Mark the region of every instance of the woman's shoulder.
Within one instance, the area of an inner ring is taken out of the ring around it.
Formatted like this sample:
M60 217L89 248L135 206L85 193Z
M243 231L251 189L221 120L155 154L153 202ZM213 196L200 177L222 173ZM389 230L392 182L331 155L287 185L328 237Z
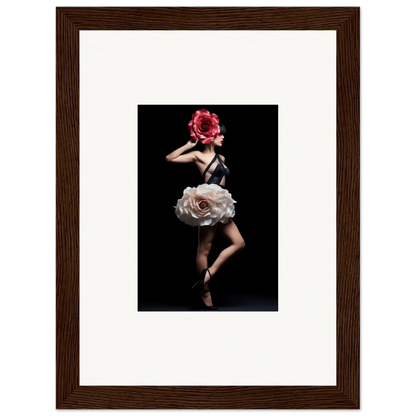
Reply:
M225 157L222 155L218 154L218 155L224 163L225 160Z

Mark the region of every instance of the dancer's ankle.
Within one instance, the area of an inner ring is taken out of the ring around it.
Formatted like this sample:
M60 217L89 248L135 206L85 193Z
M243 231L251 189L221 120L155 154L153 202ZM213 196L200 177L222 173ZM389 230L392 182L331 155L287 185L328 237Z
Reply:
M211 278L210 271L210 270L208 267L207 270L205 273L204 279L205 285L207 285ZM208 287L205 288L208 289Z

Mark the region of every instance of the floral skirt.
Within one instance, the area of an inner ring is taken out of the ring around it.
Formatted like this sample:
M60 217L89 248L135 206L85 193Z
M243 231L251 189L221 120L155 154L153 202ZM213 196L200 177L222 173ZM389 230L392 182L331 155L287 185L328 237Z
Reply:
M177 217L186 224L192 226L212 226L218 223L227 223L235 214L235 209L234 205L237 201L233 200L229 191L219 185L203 183L196 187L187 187L183 192L182 198L177 200L177 205L174 206Z

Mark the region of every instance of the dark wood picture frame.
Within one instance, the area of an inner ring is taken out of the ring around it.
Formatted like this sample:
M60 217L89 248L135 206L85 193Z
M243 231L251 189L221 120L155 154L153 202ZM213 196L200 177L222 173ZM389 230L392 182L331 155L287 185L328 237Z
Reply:
M61 409L249 409L360 409L359 307L360 245L360 121L359 104L360 82L360 46L359 39L360 9L356 7L126 7L120 8L58 7L56 11L56 408ZM80 386L79 380L79 35L80 30L336 30L337 42L337 223L337 386Z

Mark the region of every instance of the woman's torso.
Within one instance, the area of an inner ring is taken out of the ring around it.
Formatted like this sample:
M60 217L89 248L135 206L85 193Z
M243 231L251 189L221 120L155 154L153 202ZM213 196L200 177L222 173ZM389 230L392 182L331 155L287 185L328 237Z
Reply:
M196 163L198 168L202 174L202 176L204 183L209 183L216 184L221 186L225 186L225 182L230 172L228 168L227 168L219 155L215 154L211 161L208 163L203 171L202 170L205 166L203 162Z

